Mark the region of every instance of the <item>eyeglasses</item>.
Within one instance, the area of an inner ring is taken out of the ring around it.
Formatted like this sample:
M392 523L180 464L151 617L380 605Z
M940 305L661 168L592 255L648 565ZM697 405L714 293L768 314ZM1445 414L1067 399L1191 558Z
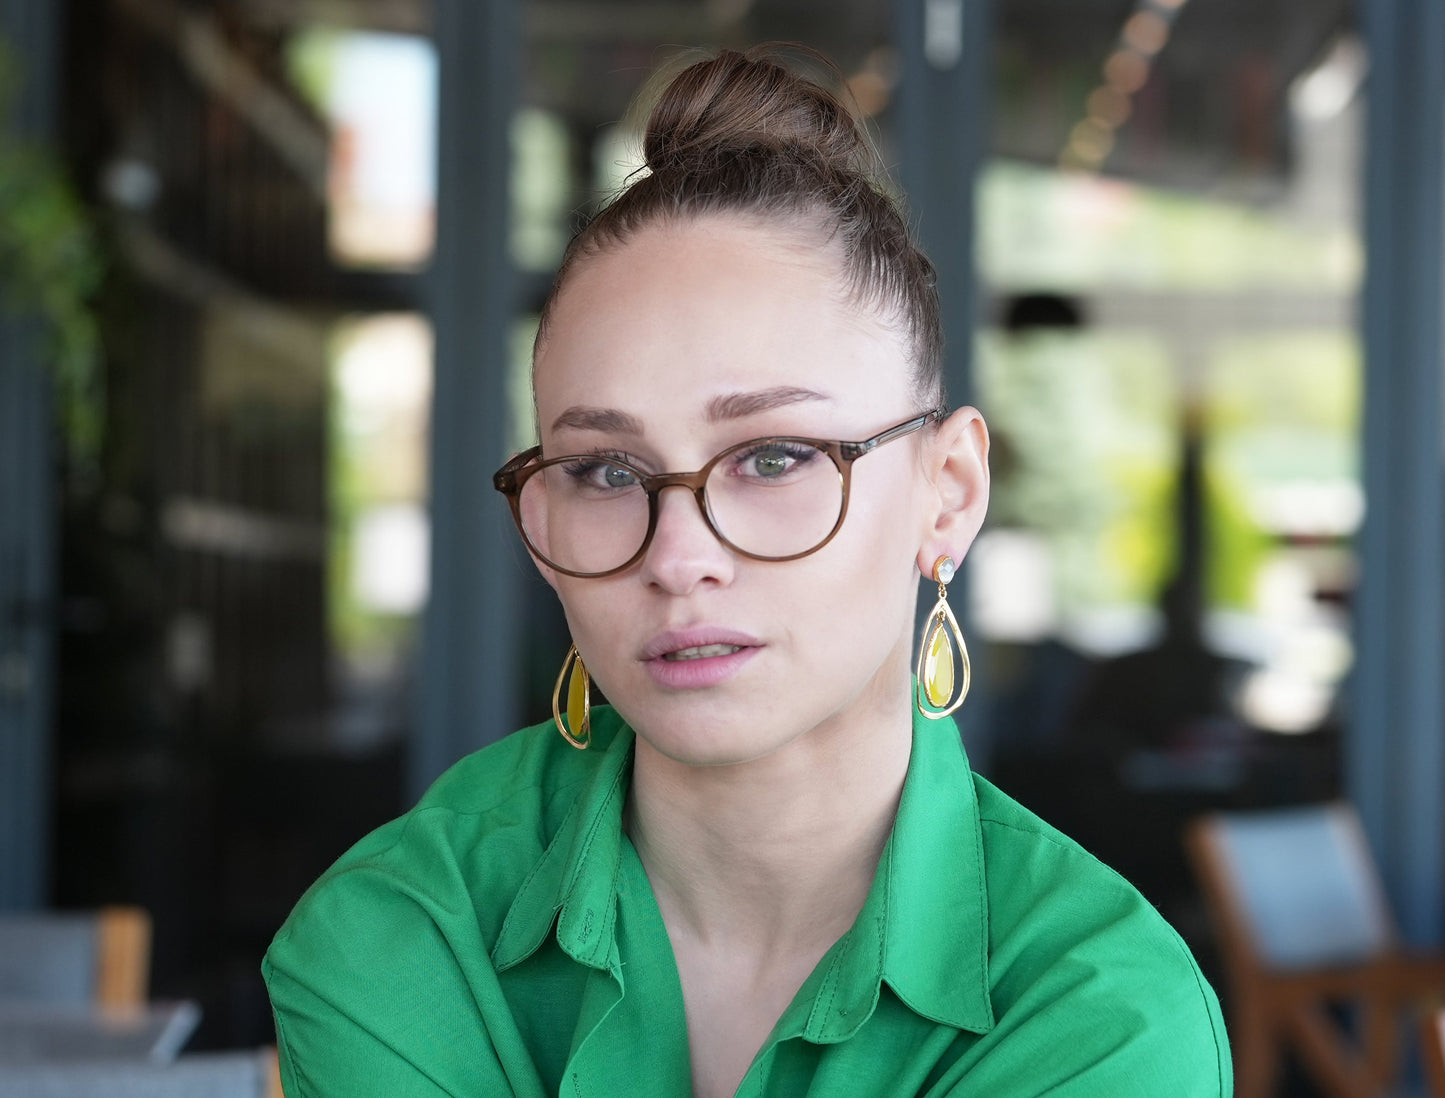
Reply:
M760 561L788 561L811 554L826 545L840 529L847 512L852 462L872 451L944 417L946 410L937 407L860 442L773 435L744 442L722 451L696 472L649 474L621 457L598 453L561 456L542 461L540 446L516 455L494 474L493 485L508 498L513 517L529 550L552 569L576 577L601 577L625 570L643 557L656 531L660 492L671 487L690 488L707 526L723 544L743 556Z

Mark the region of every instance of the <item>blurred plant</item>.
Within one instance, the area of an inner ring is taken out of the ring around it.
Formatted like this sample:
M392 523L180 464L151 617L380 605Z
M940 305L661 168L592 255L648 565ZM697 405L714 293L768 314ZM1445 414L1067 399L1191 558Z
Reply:
M98 327L91 300L99 286L103 268L100 251L87 211L75 192L58 157L36 143L22 140L8 123L0 128L0 300L10 311L38 319L48 343L45 358L54 374L61 423L72 462L81 469L93 467L98 458L104 424L104 405ZM7 43L0 39L0 120L9 120L21 79L21 67Z

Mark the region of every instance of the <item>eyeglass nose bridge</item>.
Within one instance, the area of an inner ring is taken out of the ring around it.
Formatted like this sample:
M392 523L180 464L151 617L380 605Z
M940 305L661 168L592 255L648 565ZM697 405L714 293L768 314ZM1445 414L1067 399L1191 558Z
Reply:
M700 470L688 473L665 473L642 477L641 481L645 491L651 496L655 497L664 489L670 487L687 487L700 496L711 471L711 466Z
M667 488L680 487L690 490L705 524L714 537L730 548L731 544L717 527L709 511L705 487L712 468L712 463L700 470L688 473L663 473L641 478L641 483L649 501L649 523L644 542L637 555L640 559L650 546L660 518L661 492Z

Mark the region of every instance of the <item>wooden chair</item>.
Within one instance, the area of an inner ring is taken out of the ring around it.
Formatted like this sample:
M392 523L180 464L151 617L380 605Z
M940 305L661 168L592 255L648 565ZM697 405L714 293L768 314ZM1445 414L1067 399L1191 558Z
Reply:
M1428 1014L1423 1020L1421 1026L1421 1042L1426 1076L1432 1098L1445 1098L1445 1009L1436 1009Z
M1327 1098L1382 1098L1398 1071L1400 1033L1413 1005L1445 988L1445 955L1415 956L1402 952L1358 816L1349 805L1339 803L1269 812L1213 815L1195 821L1187 831L1186 845L1217 933L1228 984L1237 1098L1266 1098L1273 1093L1283 1051L1290 1049ZM1336 1020L1339 1006L1358 1009L1358 1036Z
M92 1003L104 1007L125 1007L145 1004L148 995L152 928L149 913L138 907L115 906L88 913L67 914L50 912L0 916L0 1002L25 1002L55 1005Z

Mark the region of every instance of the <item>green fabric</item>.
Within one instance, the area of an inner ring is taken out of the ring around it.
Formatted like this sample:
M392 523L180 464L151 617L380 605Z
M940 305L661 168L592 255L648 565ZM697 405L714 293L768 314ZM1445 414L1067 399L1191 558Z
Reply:
M634 736L611 709L594 710L592 749L574 751L547 724L527 729L461 761L444 775L412 811L362 840L310 889L277 936L263 965L275 1012L285 1092L291 1098L565 1096L569 1098L681 1098L691 1091L682 991L668 937L642 865L621 826ZM742 1096L1067 1096L1071 1098L1220 1098L1232 1094L1231 1062L1216 999L1179 937L1127 882L969 770L953 722L919 720L899 813L866 902L853 927L823 958L779 1021L736 1093Z

